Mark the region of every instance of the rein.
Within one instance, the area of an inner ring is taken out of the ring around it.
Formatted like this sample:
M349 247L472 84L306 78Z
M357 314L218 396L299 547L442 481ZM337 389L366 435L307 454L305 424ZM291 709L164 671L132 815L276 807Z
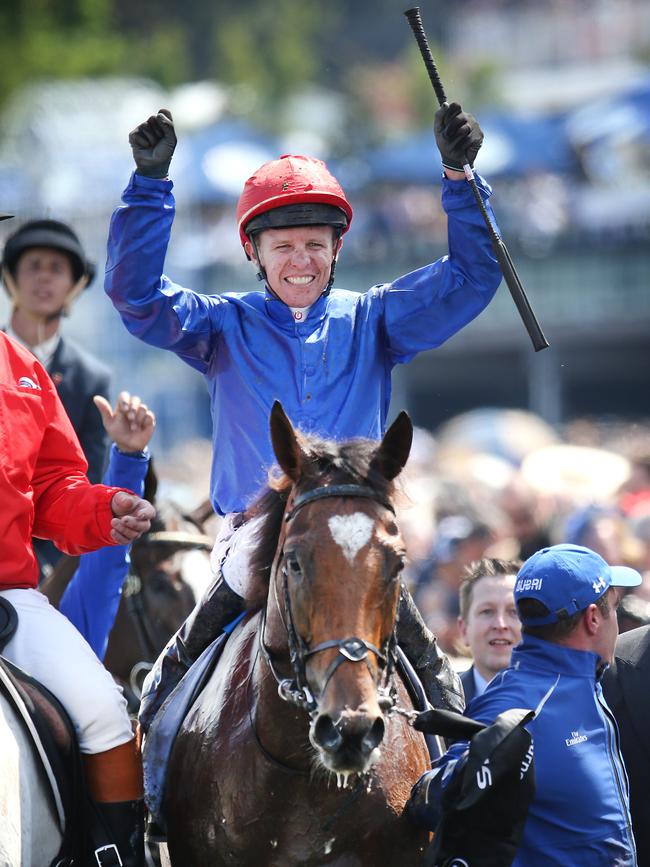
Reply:
M339 639L330 639L310 648L295 627L288 585L288 573L285 565L281 569L283 598L286 617L286 621L282 617L288 638L288 646L293 678L283 678L276 670L269 651L264 641L266 621L266 606L262 613L262 622L259 634L262 653L277 684L280 698L303 709L313 718L318 712L318 704L309 687L306 674L306 663L308 658L323 651L336 648L338 652L326 671L323 692L338 668L345 661L356 663L364 661L372 675L368 654L374 654L380 668L384 673L384 684L378 687L381 696L379 703L382 710L392 710L396 701L396 691L392 682L392 675L395 669L397 640L395 625L384 647L379 649L365 639L355 636ZM382 505L394 514L395 510L390 501L368 486L353 484L342 484L320 487L298 495L285 513L283 521L287 525L302 507L315 501L327 498L363 498L372 500ZM271 580L275 586L277 571L283 558L284 543L278 548Z
M136 627L136 632L140 645L146 656L155 658L158 652L152 625L148 616L144 603L143 582L139 575L129 570L123 590L123 594L127 610Z

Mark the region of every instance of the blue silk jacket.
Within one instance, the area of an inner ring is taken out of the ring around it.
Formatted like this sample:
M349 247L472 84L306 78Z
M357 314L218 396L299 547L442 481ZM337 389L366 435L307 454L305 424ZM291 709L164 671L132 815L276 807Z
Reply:
M340 440L356 437L381 438L390 403L392 367L412 359L418 352L437 347L480 313L492 298L502 278L485 226L467 182L443 180L442 201L448 216L449 255L390 283L376 286L364 293L334 289L313 304L304 322L295 322L289 308L266 290L218 295L199 294L174 284L162 273L175 209L171 181L150 179L134 174L112 219L109 237L105 289L130 332L149 344L171 350L205 376L211 397L214 452L211 481L211 499L219 514L243 510L264 485L274 459L268 430L269 415L274 399L279 399L292 422L303 431ZM481 193L487 201L492 189L478 177Z

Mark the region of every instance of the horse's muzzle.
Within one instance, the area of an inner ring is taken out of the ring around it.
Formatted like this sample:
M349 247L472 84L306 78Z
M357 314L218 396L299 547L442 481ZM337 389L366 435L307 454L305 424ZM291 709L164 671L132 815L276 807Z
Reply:
M323 764L331 771L341 773L365 773L369 768L377 756L377 749L384 736L385 730L385 723L382 715L373 716L359 711L344 711L336 723L328 713L322 713L317 716L311 728L310 735L311 742L318 750Z

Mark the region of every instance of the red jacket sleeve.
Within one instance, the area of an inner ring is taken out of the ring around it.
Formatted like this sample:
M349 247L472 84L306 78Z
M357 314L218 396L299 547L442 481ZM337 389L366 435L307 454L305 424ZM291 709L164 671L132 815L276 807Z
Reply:
M110 504L112 498L118 489L101 485L91 485L86 477L87 463L76 435L51 380L43 370L42 382L44 408L47 420L32 477L32 486L34 493L34 517L33 536L50 539L63 551L70 554L80 554L114 543L110 535L112 514Z
M0 549L0 588L37 586L38 569L31 541L33 535L53 540L65 552L77 554L114 544L110 536L112 516L110 502L117 489L90 485L85 475L87 465L75 433L52 382L44 368L28 350L0 331Z

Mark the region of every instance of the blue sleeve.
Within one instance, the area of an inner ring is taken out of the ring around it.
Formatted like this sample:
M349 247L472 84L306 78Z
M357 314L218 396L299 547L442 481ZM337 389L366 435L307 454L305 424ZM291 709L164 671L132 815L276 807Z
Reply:
M475 318L491 301L501 281L502 275L493 251L488 231L468 183L443 179L442 204L448 216L448 238L449 254L435 262L400 278L379 291L383 294L385 331L389 350L393 363L409 362L418 352L437 347ZM496 229L496 222L488 201L492 188L477 174L477 184Z
M461 773L464 767L469 745L466 741L455 743L443 756L433 762L431 770L424 773L413 787L407 806L409 816L416 824L434 832L442 817L442 799L445 791L457 773Z
M453 744L442 757L433 762L431 770L424 773L413 787L407 807L409 815L415 823L433 832L442 817L442 803L444 794L450 784L463 771L469 750L469 741L458 741ZM512 707L524 706L510 687L503 685L502 676L498 675L483 694L474 698L466 709L465 715L489 726L500 713Z
M79 566L67 587L58 608L73 624L88 642L100 660L104 658L110 632L113 626L121 598L122 587L130 565L129 546L109 546L81 556ZM148 456L131 456L122 454L112 444L109 464L104 480L107 485L127 488L141 496L144 488L144 480L149 462Z
M227 303L219 296L202 295L174 284L163 273L164 265L175 209L171 181L146 178L134 173L122 197L123 205L114 212L110 225L105 276L105 290L130 333L153 346L172 350L182 359L202 373L206 372L216 337L221 332Z

